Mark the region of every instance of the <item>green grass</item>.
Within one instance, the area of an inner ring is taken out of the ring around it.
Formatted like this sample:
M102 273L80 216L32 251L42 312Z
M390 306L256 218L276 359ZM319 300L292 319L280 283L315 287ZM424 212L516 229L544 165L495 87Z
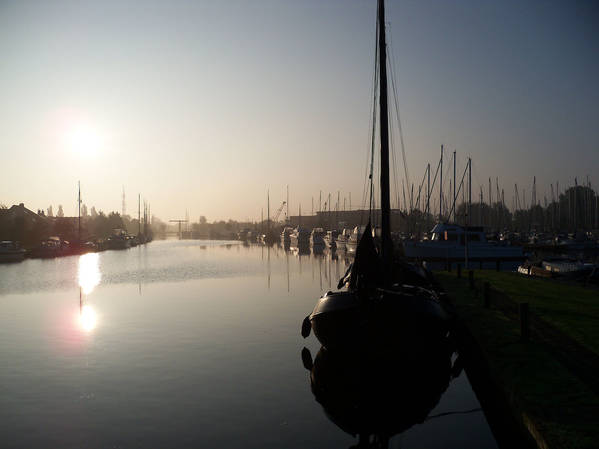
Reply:
M488 270L475 270L475 279L483 281L489 281L492 287L506 294L516 302L528 302L532 311L539 315L542 319L551 324L591 351L599 355L599 291L595 289L588 289L581 286L567 284L545 279L531 278L515 273L499 272Z
M453 300L460 318L468 327L482 348L495 378L504 389L516 412L530 417L551 447L568 448L595 448L599 437L599 429L595 418L599 415L599 397L553 357L552 347L533 341L526 343L520 342L520 321L508 318L503 312L492 308L487 309L482 306L482 297L468 288L468 279L457 279L455 273L439 272L434 274ZM594 352L598 349L598 331L590 325L594 319L596 328L599 314L597 292L589 291L579 287L559 284L541 280L521 278L515 274L489 271L476 271L475 278L489 281L494 288L502 291L518 302L529 302L531 309Z

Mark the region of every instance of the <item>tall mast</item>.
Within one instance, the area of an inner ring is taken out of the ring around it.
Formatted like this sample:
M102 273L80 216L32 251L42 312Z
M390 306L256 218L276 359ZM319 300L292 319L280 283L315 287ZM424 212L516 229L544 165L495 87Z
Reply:
M140 194L138 194L138 235L142 234L141 233L141 224L140 217L141 219L140 212L140 207L141 203ZM179 225L180 227L180 224Z
M81 196L80 185L80 181L78 181L78 239L80 243L81 241Z
M453 201L452 199L453 221L455 224L456 220L456 169L456 152L454 149L453 156Z
M441 222L443 221L442 217L443 195L443 143L441 146L440 168L440 176L439 193L440 197L439 202L439 221Z
M380 93L379 98L380 110L381 168L380 178L381 200L381 205L382 257L384 265L384 278L386 284L389 280L389 276L393 254L390 227L390 194L389 171L389 141L388 118L387 91L386 43L385 34L385 19L384 0L378 0L378 23L379 71L379 77Z

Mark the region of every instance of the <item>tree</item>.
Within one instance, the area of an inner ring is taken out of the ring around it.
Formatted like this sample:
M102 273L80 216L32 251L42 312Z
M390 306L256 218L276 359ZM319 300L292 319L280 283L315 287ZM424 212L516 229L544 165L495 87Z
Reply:
M53 210L52 205L50 205L47 210L47 216L49 217L53 217Z
M83 217L87 217L88 213L87 206L84 204L83 203L81 210L81 216Z
M59 205L58 208L57 217L64 217L64 214L62 205Z
M91 218L94 219L99 216L98 215L98 214L94 206L92 206L91 208L90 215L91 213Z

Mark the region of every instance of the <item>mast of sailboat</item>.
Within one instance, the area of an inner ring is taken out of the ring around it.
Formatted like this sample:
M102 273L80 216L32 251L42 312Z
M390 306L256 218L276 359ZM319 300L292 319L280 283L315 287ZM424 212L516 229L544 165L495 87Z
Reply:
M378 25L379 33L378 37L379 55L379 83L380 89L379 102L380 110L381 168L380 178L381 204L382 258L384 266L384 278L386 284L390 281L390 271L393 255L393 251L390 228L390 194L389 171L389 139L388 120L387 87L386 49L385 26L385 19L384 0L378 0Z
M81 241L81 198L80 181L78 181L78 236L79 244Z
M443 143L441 146L440 168L440 173L439 171L440 176L439 193L440 197L439 202L439 222L443 221L442 217L443 195Z

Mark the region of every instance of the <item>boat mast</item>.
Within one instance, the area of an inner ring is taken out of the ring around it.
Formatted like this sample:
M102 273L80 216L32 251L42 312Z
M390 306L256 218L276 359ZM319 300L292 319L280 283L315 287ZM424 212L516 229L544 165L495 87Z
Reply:
M440 168L440 174L439 195L440 195L439 202L439 222L443 222L442 214L443 198L443 143L441 146Z
M80 181L78 181L78 236L79 244L81 241L81 196L80 185Z
M384 279L386 284L389 280L389 276L393 255L393 251L390 228L390 195L389 172L389 139L388 120L387 87L386 48L384 0L378 0L378 27L379 33L378 37L379 55L379 81L380 91L379 100L380 110L381 168L380 178L381 200L381 205L382 256L384 267Z

